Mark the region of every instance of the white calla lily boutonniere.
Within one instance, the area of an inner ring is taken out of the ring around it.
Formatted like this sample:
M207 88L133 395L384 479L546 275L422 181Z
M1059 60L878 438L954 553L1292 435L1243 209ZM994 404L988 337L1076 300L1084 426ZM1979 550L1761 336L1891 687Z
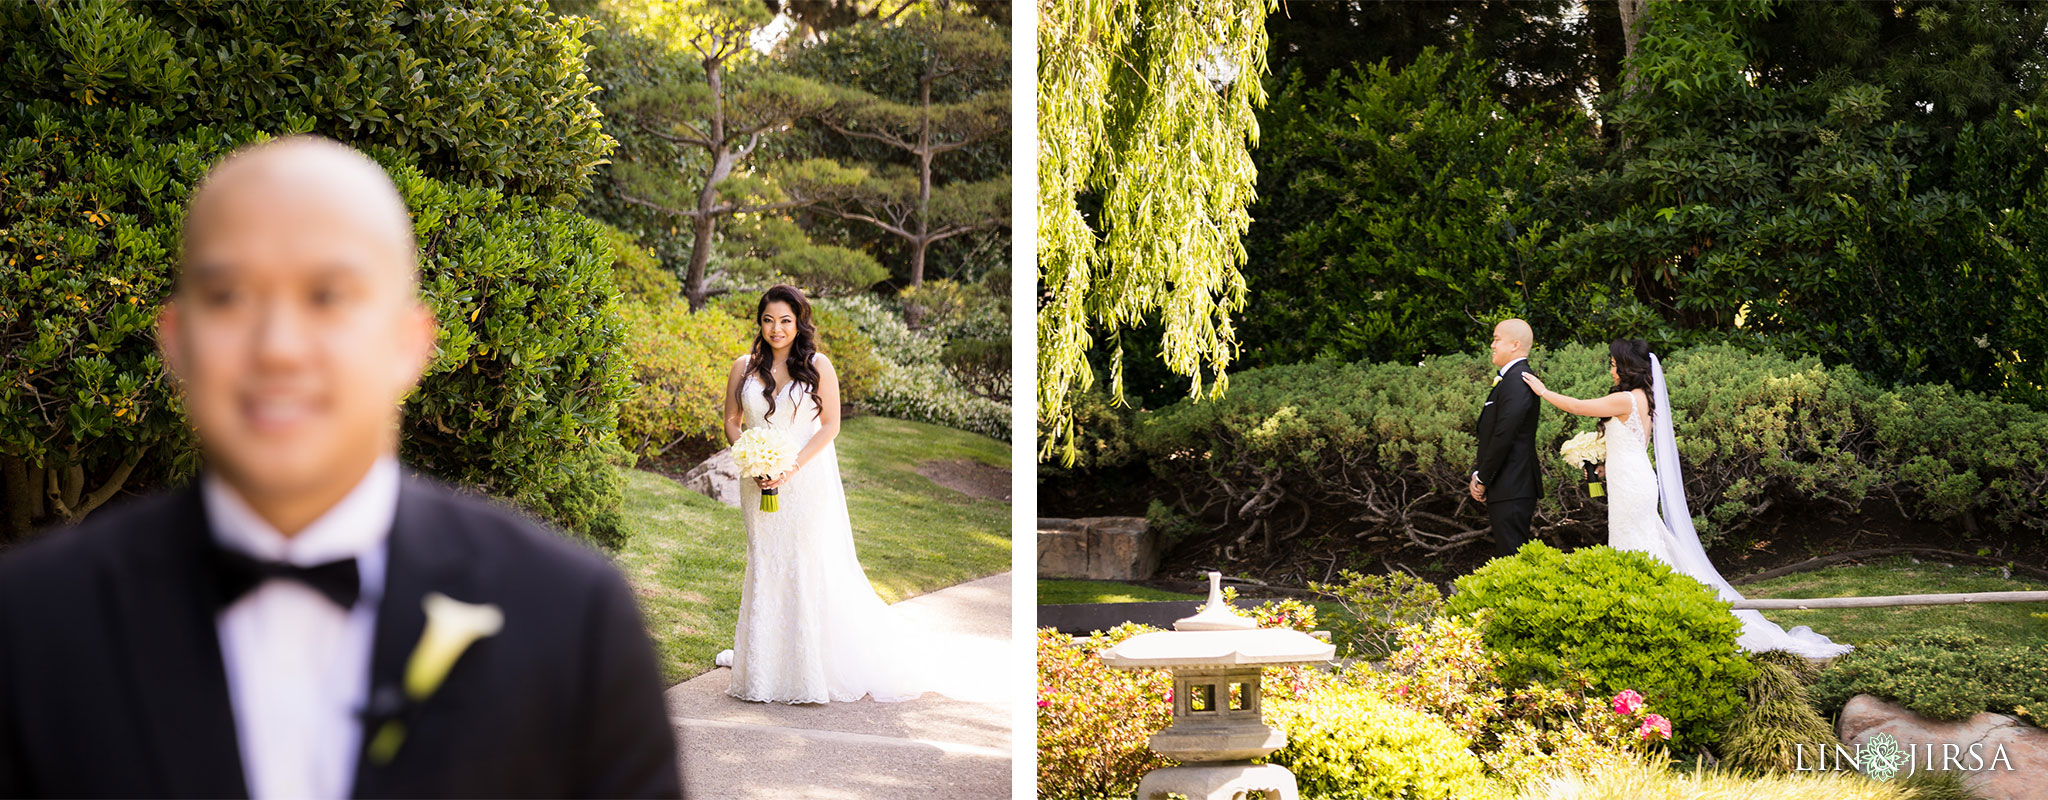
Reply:
M498 634L502 629L505 616L496 605L464 603L437 592L430 592L425 596L423 605L427 621L419 641L409 657L403 678L403 689L407 702L414 703L424 701L438 689L457 660L477 641ZM394 719L385 721L372 741L369 754L375 763L386 764L393 758L405 735L404 722Z

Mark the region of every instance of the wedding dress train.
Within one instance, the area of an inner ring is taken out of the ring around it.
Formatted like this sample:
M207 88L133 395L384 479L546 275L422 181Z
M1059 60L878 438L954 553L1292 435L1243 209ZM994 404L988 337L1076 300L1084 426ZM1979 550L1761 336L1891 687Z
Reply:
M1715 569L1698 541L1684 493L1681 467L1668 411L1671 407L1659 359L1651 355L1653 407L1663 413L1653 413L1655 464L1648 457L1643 417L1630 392L1631 412L1626 422L1606 421L1603 434L1607 447L1606 476L1609 490L1610 546L1645 553L1712 588L1724 602L1745 599ZM1835 643L1804 625L1786 630L1754 610L1735 610L1743 626L1736 644L1748 652L1784 650L1808 657L1833 657L1852 650L1849 645Z

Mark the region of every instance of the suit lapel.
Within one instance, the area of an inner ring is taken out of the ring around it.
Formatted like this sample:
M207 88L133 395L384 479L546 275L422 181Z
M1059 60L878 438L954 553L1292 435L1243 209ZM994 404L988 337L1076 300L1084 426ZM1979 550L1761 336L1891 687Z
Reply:
M353 793L357 798L387 795L396 777L409 767L404 744L389 765L372 764L367 750L377 731L377 712L397 708L405 665L425 628L424 596L434 590L465 599L471 597L472 572L465 568L469 560L463 549L464 538L436 515L429 500L429 491L414 477L408 474L403 480L388 546L387 572L383 596L379 602L370 669L369 701L373 709L364 727ZM422 707L431 708L431 698Z
M113 555L116 641L134 650L120 654L129 670L138 711L165 796L248 797L215 619L218 592L203 554L213 545L203 502L196 484L178 490L161 531L128 533L122 537L123 549Z

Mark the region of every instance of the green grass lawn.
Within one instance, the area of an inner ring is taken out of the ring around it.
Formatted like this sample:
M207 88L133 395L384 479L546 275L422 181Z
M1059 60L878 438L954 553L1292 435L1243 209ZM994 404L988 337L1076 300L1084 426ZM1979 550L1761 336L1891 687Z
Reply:
M1006 502L977 499L937 485L915 470L924 461L966 459L1008 468L1011 448L1004 442L936 426L872 416L848 418L836 443L860 560L880 596L891 602L1007 570L1010 565L1010 508ZM626 494L623 512L631 540L615 559L637 592L661 658L665 680L671 684L708 670L716 653L730 646L738 610L741 579L745 564L745 539L740 513L651 471L625 470Z
M2048 642L2048 621L2031 615L2048 612L2048 603L2003 603L1991 604L1763 612L1782 626L1806 625L1836 641L1854 644L1944 626L1960 627L2000 642ZM2034 580L2002 578L1995 567L1955 566L1896 558L1880 563L1825 568L1735 587L1749 598L1801 598L2043 590L2048 586Z
M1037 582L1037 603L1043 605L1173 601L1205 601L1205 596L1167 591L1129 584L1106 581L1062 579L1042 579Z
M1946 626L1962 628L2001 642L2048 642L2048 620L2033 616L2048 612L2048 603L2002 603L1994 604L1765 612L1767 617L1784 626L1806 625L1836 641L1854 644ZM1924 563L1898 558L1879 563L1824 568L1737 587L1745 596L1755 598L1800 598L2045 590L2048 584L2024 579L2004 579L1995 568ZM1115 603L1205 599L1197 596L1108 581L1038 580L1038 604ZM1322 617L1343 613L1336 603L1316 602Z
M1172 592L1138 585L1108 581L1068 579L1042 579L1037 582L1037 604L1045 605L1178 601L1206 601L1206 595ZM1329 620L1345 613L1341 605L1330 601L1313 601L1309 604L1315 607L1319 620ZM1246 592L1245 587L1240 587L1239 592ZM1247 593L1257 595L1255 590Z

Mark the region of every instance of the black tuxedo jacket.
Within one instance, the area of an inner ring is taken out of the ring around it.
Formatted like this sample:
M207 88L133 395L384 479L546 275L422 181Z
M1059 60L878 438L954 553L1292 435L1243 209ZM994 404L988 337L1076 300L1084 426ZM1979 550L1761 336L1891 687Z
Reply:
M398 711L408 733L388 765L361 756L352 791L356 797L680 797L677 748L663 702L661 679L631 591L606 560L505 509L408 475L400 489L371 656L371 696L392 696L425 624L423 596L436 590L463 602L496 604L504 613L504 628L463 652L436 693ZM215 621L216 589L202 558L212 543L200 492L192 486L102 510L74 528L47 534L0 557L0 796L247 797ZM378 729L374 720L364 726L365 741Z
M1478 445L1477 476L1486 489L1486 501L1490 503L1542 497L1542 479L1534 445L1538 421L1539 400L1520 376L1530 370L1525 358L1511 366L1489 393L1476 427Z

